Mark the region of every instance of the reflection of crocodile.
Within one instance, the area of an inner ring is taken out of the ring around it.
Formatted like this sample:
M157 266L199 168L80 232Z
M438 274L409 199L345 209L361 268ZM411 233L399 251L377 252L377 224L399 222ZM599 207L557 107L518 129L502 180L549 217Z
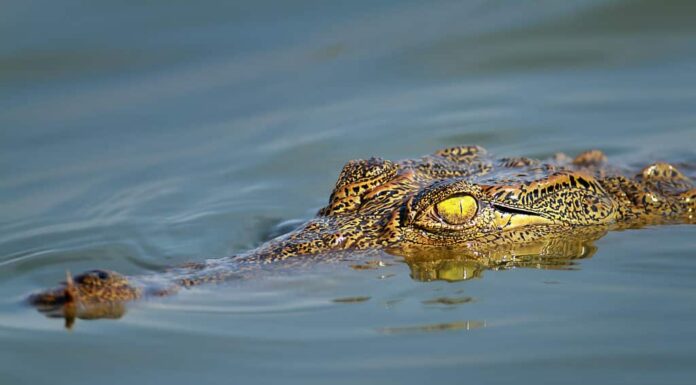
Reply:
M637 173L607 166L604 155L598 151L589 151L573 159L560 154L548 162L525 158L492 159L481 147L470 146L445 149L419 159L393 162L376 158L352 161L344 166L328 204L312 219L294 231L270 241L243 255L181 266L159 274L137 277L125 277L114 272L95 270L68 279L61 287L30 296L30 301L41 308L61 311L60 315L76 314L82 317L109 317L127 301L150 295L168 295L181 288L244 276L280 263L307 261L310 256L320 256L322 260L340 260L353 253L377 250L404 257L411 267L415 279L460 279L475 274L479 267L502 268L512 266L535 266L540 258L555 261L543 266L566 265L569 258L581 258L592 254L593 248L588 242L603 235L606 230L662 223L694 223L696 191L690 180L669 163L658 163L648 166ZM455 264L454 272L433 268L434 264L452 260L453 256L475 261L475 265Z

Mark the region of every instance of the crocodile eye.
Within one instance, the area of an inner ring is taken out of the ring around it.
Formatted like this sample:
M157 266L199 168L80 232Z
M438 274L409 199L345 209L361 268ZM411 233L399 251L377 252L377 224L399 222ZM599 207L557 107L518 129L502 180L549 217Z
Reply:
M476 214L478 209L478 205L476 199L469 195L461 195L448 198L436 204L435 209L437 216L445 222L452 225L461 225L471 220Z

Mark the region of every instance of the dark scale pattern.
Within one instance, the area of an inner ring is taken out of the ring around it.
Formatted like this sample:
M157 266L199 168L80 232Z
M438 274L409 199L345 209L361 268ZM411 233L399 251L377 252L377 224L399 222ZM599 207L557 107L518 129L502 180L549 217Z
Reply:
M291 266L309 263L318 257L323 261L343 261L355 253L381 250L400 255L443 255L452 251L501 264L513 257L523 255L547 255L567 249L578 255L585 253L585 247L564 241L570 237L598 237L608 230L662 223L693 223L696 204L696 190L690 180L669 163L656 163L636 172L629 172L607 166L604 154L596 150L586 152L573 159L561 154L546 162L527 158L492 159L483 148L475 146L465 146L445 149L419 159L396 162L376 158L349 161L341 172L328 204L315 217L299 228L240 256L205 262L188 264L147 276L125 277L117 273L97 270L70 278L60 287L31 296L30 301L39 307L82 308L82 317L101 316L110 309L123 309L117 306L104 308L93 304L118 303L148 296L170 295L185 287L252 276L258 271L280 264ZM476 200L476 213L470 220L447 223L434 207L446 198L468 195ZM431 277L419 268L424 277Z

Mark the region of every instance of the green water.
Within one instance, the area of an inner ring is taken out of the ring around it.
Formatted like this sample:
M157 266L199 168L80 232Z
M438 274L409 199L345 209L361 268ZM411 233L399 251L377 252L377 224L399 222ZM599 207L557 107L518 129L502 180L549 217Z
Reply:
M72 331L65 331L62 320L47 318L21 303L29 292L57 284L65 273L100 267L138 275L187 261L228 256L254 247L290 223L310 217L326 202L339 171L346 160L375 156L391 159L414 157L454 144L478 144L499 155L545 156L600 147L615 161L639 166L657 160L696 163L696 3L688 1L605 1L329 2L33 1L3 2L0 23L0 384L381 383L692 384L696 375L696 227L675 225L612 233L596 242L597 253L565 270L520 269L484 272L480 278L457 282L413 280L406 265L398 262L372 271L320 265L296 273L186 291L172 298L135 303L120 320L78 321Z

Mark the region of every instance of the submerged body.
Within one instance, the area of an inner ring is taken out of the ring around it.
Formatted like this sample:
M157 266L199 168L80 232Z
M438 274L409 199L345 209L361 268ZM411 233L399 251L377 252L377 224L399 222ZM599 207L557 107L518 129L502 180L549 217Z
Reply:
M376 250L407 258L447 258L453 255L477 260L485 265L509 262L520 256L562 255L580 257L586 254L585 242L601 237L607 230L630 228L663 223L695 223L696 190L690 180L672 165L665 163L654 163L637 172L607 165L605 156L600 151L589 151L573 159L560 154L547 162L526 158L493 158L477 145L445 149L419 159L394 162L377 158L351 161L344 166L327 205L318 212L317 216L295 230L240 256L180 266L159 274L137 277L126 277L114 272L95 270L73 277L69 275L61 287L32 295L30 303L68 318L70 314L85 318L110 317L121 311L124 302L147 296L160 296L174 293L181 288L244 276L281 262L310 260L313 255L324 260L341 260L348 255ZM428 262L410 266L416 279L433 279L433 273L425 268Z

